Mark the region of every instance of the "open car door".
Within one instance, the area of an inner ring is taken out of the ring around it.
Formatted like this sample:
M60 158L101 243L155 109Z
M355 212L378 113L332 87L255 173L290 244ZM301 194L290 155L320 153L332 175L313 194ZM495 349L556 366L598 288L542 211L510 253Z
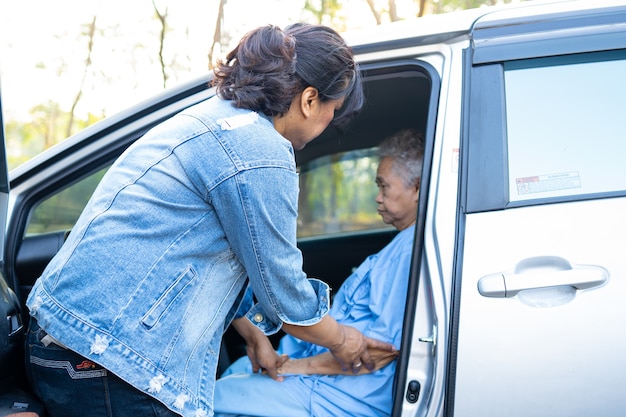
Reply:
M0 228L1 232L0 247L0 417L9 417L14 415L36 417L43 415L43 409L34 398L21 389L23 376L23 340L25 326L22 320L19 300L9 283L5 269L5 235L8 205L9 189L8 172L1 98L0 94Z

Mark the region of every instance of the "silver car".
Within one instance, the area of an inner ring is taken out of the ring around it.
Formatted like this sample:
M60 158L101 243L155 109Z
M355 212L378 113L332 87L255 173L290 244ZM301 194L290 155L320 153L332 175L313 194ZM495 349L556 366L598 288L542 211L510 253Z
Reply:
M625 1L577 1L535 2L432 16L371 29L364 33L345 34L360 62L366 86L367 104L360 116L345 130L329 129L297 154L301 183L299 243L308 275L322 277L335 289L366 256L381 249L395 234L377 219L374 200L375 147L386 135L409 126L424 131L427 142L412 268L404 320L404 335L395 378L392 416L440 417L617 416L626 413L626 358L626 333L619 321L626 316L626 12ZM105 170L122 151L155 124L186 107L214 94L207 76L164 93L86 129L14 171L0 175L1 207L6 216L0 308L8 319L0 321L0 378L0 416L22 411L44 412L30 392L21 368L23 326L28 316L22 305L31 286L63 241ZM245 353L241 340L229 331L224 339L223 366Z

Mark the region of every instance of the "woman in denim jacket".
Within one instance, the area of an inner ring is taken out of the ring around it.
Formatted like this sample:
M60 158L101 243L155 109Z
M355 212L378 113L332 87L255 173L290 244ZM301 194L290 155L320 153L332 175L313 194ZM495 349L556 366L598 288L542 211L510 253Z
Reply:
M350 49L338 34L328 27L298 24L283 30L269 25L250 32L214 71L217 95L188 109L157 126L127 149L106 173L64 245L35 284L27 301L31 316L26 361L31 381L51 417L168 416L203 417L213 415L213 391L222 333L233 319L245 316L250 320L237 320L237 330L245 337L251 362L275 378L282 361L264 336L282 329L293 336L328 348L345 369L374 366L367 348L394 349L391 345L366 337L354 328L339 324L329 314L329 287L321 281L306 279L296 241L298 182L294 153L316 137L331 123L344 123L362 107L363 99L361 80ZM254 307L244 293L249 284L258 302Z
M362 367L358 373L343 371L326 348L287 335L280 340L278 352L290 358L278 369L283 381L278 382L255 370L249 359L244 356L229 366L216 383L214 393L215 417L316 417L339 416L362 417L387 417L391 415L393 403L393 391L397 353L371 350L372 356L376 358L376 370L372 372ZM394 226L399 231L391 242L378 252L367 257L349 276L334 295L330 315L340 323L357 328L364 334L400 347L402 339L403 324L412 257L424 152L424 140L422 132L406 128L385 139L378 147L379 163L375 179L379 190L376 198L377 210L384 223Z

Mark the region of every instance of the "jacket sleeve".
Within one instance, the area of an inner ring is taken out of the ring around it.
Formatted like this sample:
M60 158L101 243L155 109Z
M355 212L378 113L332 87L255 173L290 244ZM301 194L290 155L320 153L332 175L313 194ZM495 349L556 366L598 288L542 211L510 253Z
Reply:
M251 321L267 334L276 333L284 322L297 325L311 325L320 321L329 310L329 286L318 280L309 280L302 269L302 255L296 244L298 178L296 173L286 168L269 166L256 168L242 171L224 181L211 192L211 199L231 247L245 268L258 303L248 314Z

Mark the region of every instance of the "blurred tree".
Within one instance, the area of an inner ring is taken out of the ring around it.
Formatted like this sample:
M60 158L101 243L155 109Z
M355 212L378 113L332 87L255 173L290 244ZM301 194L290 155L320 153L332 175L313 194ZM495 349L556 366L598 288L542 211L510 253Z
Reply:
M300 186L298 209L298 236L302 237L322 234L385 227L377 213L375 199L378 192L375 182L378 159L373 149L351 151L341 154L336 154L319 158L301 165L299 178Z
M184 31L189 39L190 19L184 19L183 27L176 27L175 3L156 0L152 0L152 11L148 2L135 19L136 27L129 31L121 20L107 27L104 17L94 14L89 23L81 25L80 34L72 48L80 48L82 58L78 58L79 66L67 49L68 32L55 36L56 40L63 41L63 51L56 59L41 60L36 66L43 71L55 71L58 78L73 79L80 83L75 90L69 89L68 97L55 97L53 101L33 107L31 114L32 120L13 121L4 119L12 133L7 138L19 138L11 146L15 161L27 159L64 139L83 127L105 116L105 109L112 110L96 94L108 90L110 86L128 86L129 91L164 88L174 81L187 78L192 70L192 65L184 66L179 65L176 55L183 47L174 49L168 58L166 42L190 43L175 37ZM451 12L457 10L494 4L509 3L514 0L403 0L415 3L416 14L408 13L398 6L407 6L399 0L366 0L377 25L389 21L415 18L426 14ZM347 29L352 17L347 14L349 0L298 0L303 6L303 13L275 23L284 24L288 21L307 21L329 25L340 31ZM217 7L213 37L208 54L208 69L212 67L216 59L230 44L231 37L241 35L238 31L241 21L235 18L227 22L224 18L224 10L228 0L211 0L209 8ZM118 94L116 98L120 106L130 105L135 99L133 95ZM159 23L145 31L145 19L151 13ZM93 106L100 106L101 115L94 115ZM110 56L114 56L116 67L111 71ZM160 76L153 70L158 59ZM158 38L158 50L152 47ZM79 74L72 72L74 68L79 68ZM80 112L86 107L87 114ZM188 62L196 61L188 57Z
M9 170L19 165L28 160L38 153L43 149L40 139L31 123L22 123L15 120L7 119L5 122L7 161Z
M164 59L163 53L164 49L165 37L168 30L168 25L167 21L168 15L168 7L165 7L165 12L160 12L154 0L152 0L152 3L156 16L160 23L161 27L159 34L159 45L158 56L161 69L162 78L163 82L163 88L166 88L167 84L168 76L166 69L166 65Z
M48 103L35 106L30 112L32 120L29 127L32 129L31 144L42 149L46 149L57 143L57 137L61 136L61 124L68 118L68 113L63 111L58 102L49 101ZM71 115L69 117L71 120Z
M90 24L86 25L86 32L82 33L86 35L88 40L87 45L87 55L85 60L83 73L80 85L72 103L69 115L69 119L65 133L65 138L69 137L73 132L73 127L76 108L81 98L89 70L92 64L91 56L92 56L94 41L94 37L96 30L96 15L94 15ZM44 148L51 146L47 141ZM57 142L52 139L52 143Z
M215 58L214 55L216 49L219 45L223 45L222 36L222 26L224 18L224 7L227 1L228 0L219 0L218 11L215 26L214 34L213 38L212 43L209 49L208 60L208 65L209 69L213 68Z
M343 22L338 22L339 16L339 12L342 8L342 2L339 0L305 0L303 9L307 11L313 15L315 23L333 26L337 29L342 30L338 26L343 24Z
M367 0L368 5L370 9L370 10L374 16L377 25L383 24L382 23L382 13L377 10L376 8L375 1L373 0ZM389 0L392 1L394 0Z
M440 14L465 9L475 8L486 5L492 5L509 3L513 0L414 0L418 7L418 11L415 17L421 17L427 14ZM388 20L392 22L408 18L411 16L399 16L397 10L396 0L388 0L387 5L381 9L376 8L376 0L366 0L369 7L375 19L377 25L383 24L383 15L388 15Z
M398 21L402 19L398 14L395 0L388 0L387 5L384 9L380 10L377 9L375 0L367 0L368 5L375 19L377 25L383 24L383 15L387 14L389 17L389 21L393 22Z
M390 17L390 21L394 22L400 20L400 18L397 13L397 9L395 0L388 0L388 12Z
M418 10L417 17L421 17L424 16L425 12L426 2L428 0L416 0L418 4Z
M7 155L9 170L14 168L45 150L60 142L66 138L63 126L71 120L76 130L81 130L103 118L104 115L99 116L89 113L85 119L76 118L70 111L64 111L59 103L52 101L43 104L38 105L29 110L30 120L27 124L16 120L6 120L5 124Z
M513 0L435 0L427 0L431 3L430 7L431 13L435 14L446 13L466 9L477 8L483 6L509 3Z

